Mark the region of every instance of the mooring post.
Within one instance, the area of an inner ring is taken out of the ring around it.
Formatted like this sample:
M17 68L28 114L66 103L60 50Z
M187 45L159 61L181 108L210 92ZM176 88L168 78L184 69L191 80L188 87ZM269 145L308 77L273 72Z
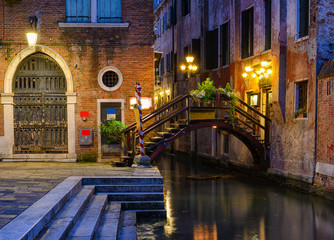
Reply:
M139 123L139 130L138 128L139 134L140 150L140 154L135 156L133 165L131 166L134 167L145 167L149 168L152 167L150 163L150 157L146 155L145 156L144 145L144 136L143 131L142 114L141 95L141 87L139 82L137 82L135 88L136 97L137 103L137 107L134 108L135 111L138 111L139 119L136 119L137 123L138 125Z

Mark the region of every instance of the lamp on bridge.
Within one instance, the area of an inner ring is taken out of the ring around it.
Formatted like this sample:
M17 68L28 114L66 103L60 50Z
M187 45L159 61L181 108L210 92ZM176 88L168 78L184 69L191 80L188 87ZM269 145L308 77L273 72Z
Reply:
M180 70L187 73L187 78L189 79L191 75L191 73L195 73L196 72L198 68L194 63L194 57L192 56L187 56L186 59L187 64L186 62L186 64L182 64L180 68L182 69Z
M32 16L34 17L29 17L29 22L31 26L31 27L27 33L26 33L28 41L28 46L31 47L35 46L37 41L37 20L38 20L36 16Z

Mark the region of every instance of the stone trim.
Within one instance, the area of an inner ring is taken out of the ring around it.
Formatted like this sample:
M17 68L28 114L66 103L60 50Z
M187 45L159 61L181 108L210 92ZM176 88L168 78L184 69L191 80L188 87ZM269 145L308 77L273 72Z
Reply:
M322 175L333 177L334 177L334 165L320 162L317 162L316 165L316 173L318 173Z
M54 161L72 161L76 159L75 138L76 134L75 115L76 94L73 89L73 78L70 69L64 59L56 52L50 48L42 45L37 45L33 47L28 47L24 49L15 56L10 63L5 73L4 84L4 91L1 95L1 102L4 106L4 136L0 136L0 157L11 160L18 160L20 159L26 161L33 161L33 159L42 159L47 160L58 159ZM14 120L13 116L14 110L13 103L12 82L18 66L25 58L37 52L41 52L46 54L55 60L59 65L63 71L66 79L67 89L66 96L67 94L67 110L68 132L68 154L27 154L26 156L22 156L22 154L13 154L14 136Z
M127 28L129 27L129 23L71 23L59 22L58 25L61 28L73 28L71 27L78 28Z
M97 129L98 151L98 162L101 162L102 160L102 147L100 130L99 126L101 123L101 103L116 102L121 103L121 113L122 123L125 124L125 109L124 105L125 103L125 99L97 99Z
M118 89L122 85L123 81L123 76L120 70L117 68L113 66L106 66L99 72L98 77L98 82L100 87L106 91L114 91ZM112 71L116 73L118 76L118 82L115 86L111 87L106 86L103 82L103 76L107 71Z

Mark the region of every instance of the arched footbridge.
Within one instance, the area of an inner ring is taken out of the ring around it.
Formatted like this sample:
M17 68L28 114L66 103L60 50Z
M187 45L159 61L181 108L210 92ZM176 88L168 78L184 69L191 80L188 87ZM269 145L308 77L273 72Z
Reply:
M177 97L154 111L143 117L143 128L145 148L145 153L149 156L152 161L169 145L178 138L192 131L203 128L217 127L233 135L246 145L253 157L255 167L262 169L269 167L268 151L270 147L270 119L240 99L238 99L233 111L231 101L225 100L216 103L208 104L193 102L191 96L187 95L183 95ZM138 134L136 130L136 124L133 123L123 131L125 148L123 158L124 162L131 164L135 155L139 153L138 144Z

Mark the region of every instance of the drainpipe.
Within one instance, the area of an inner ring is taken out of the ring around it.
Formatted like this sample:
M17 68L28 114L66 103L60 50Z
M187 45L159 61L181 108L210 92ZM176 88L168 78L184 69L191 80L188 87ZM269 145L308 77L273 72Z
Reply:
M315 104L315 135L314 152L314 164L313 169L312 186L314 183L316 172L317 154L317 130L318 112L318 80L316 76L316 87Z

